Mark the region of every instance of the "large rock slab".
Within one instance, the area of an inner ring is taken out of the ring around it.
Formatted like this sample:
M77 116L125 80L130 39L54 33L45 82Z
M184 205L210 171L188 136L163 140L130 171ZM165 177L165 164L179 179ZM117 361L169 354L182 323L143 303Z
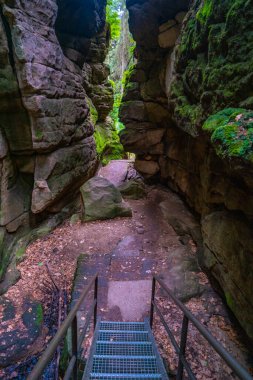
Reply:
M104 219L109 219L114 218L118 216L132 216L132 211L123 200L121 195L118 189L110 182L106 179L101 177L94 177L84 184L80 189L82 198L84 205L84 215L83 220L86 221Z

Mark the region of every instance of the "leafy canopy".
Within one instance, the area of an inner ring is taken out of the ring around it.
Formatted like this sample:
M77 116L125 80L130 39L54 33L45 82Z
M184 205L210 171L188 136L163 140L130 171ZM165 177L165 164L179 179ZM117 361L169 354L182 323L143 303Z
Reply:
M107 0L106 15L106 19L109 24L110 24L111 32L111 39L113 40L117 40L120 38L121 28L121 17L123 8L123 4L124 0Z

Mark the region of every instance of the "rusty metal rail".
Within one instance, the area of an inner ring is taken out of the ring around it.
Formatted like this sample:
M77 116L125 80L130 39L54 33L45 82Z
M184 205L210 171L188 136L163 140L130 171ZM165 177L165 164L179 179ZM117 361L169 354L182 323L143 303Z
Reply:
M96 326L97 314L97 306L98 284L98 275L96 274L91 280L87 286L82 293L79 299L71 310L67 317L41 357L31 373L26 380L38 380L42 375L44 370L50 362L57 349L59 345L65 337L69 328L71 328L72 354L70 359L69 364L64 377L64 380L68 380L72 376L73 380L77 380L78 374L78 360L80 352L82 348L82 344L85 337L85 334L90 323L93 314L94 323L94 327ZM91 289L94 284L94 299L89 311L86 317L86 322L82 333L79 338L78 330L77 321L77 312L79 311L80 307Z
M178 364L176 380L182 380L184 371L185 369L190 380L197 380L186 358L185 353L187 345L188 327L190 322L208 342L219 355L241 380L253 380L252 376L239 364L237 360L230 355L224 348L210 333L194 316L174 295L162 280L158 276L154 276L152 284L151 306L150 313L150 323L151 329L153 324L154 312L158 312L157 313L169 337L177 355L178 355ZM166 322L155 300L156 290L156 284L157 282L183 313L183 320L182 324L180 345L177 343L172 331Z

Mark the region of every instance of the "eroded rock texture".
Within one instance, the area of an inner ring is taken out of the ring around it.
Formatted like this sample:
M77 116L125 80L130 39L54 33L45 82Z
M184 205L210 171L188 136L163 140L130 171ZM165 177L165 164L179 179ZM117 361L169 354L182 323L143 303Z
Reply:
M148 179L161 181L180 193L192 208L199 214L201 221L204 247L200 260L221 288L229 306L249 336L253 339L253 306L251 292L253 288L253 233L252 229L253 209L252 153L251 114L246 109L253 109L252 94L252 78L253 50L252 27L253 23L252 2L239 0L215 1L195 1L184 18L190 2L186 1L145 0L141 1L128 0L127 5L130 15L130 28L137 43L136 55L139 61L132 71L127 83L121 109L121 118L126 126L121 138L126 150L137 154L136 168ZM210 115L214 116L202 129L203 124Z
M97 63L103 61L106 48L105 9L105 1L86 1L46 0L40 1L0 0L0 168L1 172L0 213L0 280L15 255L20 256L24 251L25 236L30 230L47 217L55 215L74 200L79 188L95 171L97 160L95 144L93 137L94 128L91 121L83 68L85 62L94 62L92 74L96 73L97 82L103 81L108 72ZM100 117L109 112L99 99L96 106L101 109ZM16 244L22 236L24 242Z

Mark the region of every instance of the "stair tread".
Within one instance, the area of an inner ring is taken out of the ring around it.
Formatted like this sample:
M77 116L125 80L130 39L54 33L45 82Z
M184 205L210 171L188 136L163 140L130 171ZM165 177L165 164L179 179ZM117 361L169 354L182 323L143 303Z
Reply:
M144 331L145 329L145 323L143 322L116 322L104 321L102 322L101 323L101 330L114 330L118 331L118 330L122 331L126 331L130 330L135 331Z
M130 380L128 379L135 380L148 379L153 380L162 379L162 378L161 374L117 374L103 374L91 373L90 376L91 379L110 380L118 379L123 380Z
M129 334L133 333L140 334L147 334L148 332L149 331L143 330L144 331L128 330L115 330L113 329L109 330L99 329L99 332L114 333L122 333Z
M153 344L149 341L139 342L134 341L130 342L120 341L110 341L98 340L97 343L101 343L107 345L114 345L127 344L132 345L130 344L137 345L151 345Z
M149 339L148 332L146 331L141 332L137 331L106 331L100 330L98 333L98 340L103 341L111 341L109 342L116 341L123 341L127 342L136 341L149 341Z
M155 361L156 357L153 355L104 355L96 354L92 357L96 358L113 359L127 359L154 359Z
M92 373L123 373L132 374L130 373L138 374L142 374L159 373L159 368L158 370L157 362L155 357L151 358L147 357L148 358L132 358L126 357L122 358L106 357L107 358L99 357L100 358L93 356L93 362Z
M91 373L90 376L91 379L97 379L99 378L101 380L115 380L113 379L128 380L128 379L135 380L148 379L153 380L162 379L162 378L161 374L117 374L105 374Z
M136 355L154 355L153 347L151 342L118 342L102 341L98 341L96 344L96 354L105 355L131 355L129 356Z

